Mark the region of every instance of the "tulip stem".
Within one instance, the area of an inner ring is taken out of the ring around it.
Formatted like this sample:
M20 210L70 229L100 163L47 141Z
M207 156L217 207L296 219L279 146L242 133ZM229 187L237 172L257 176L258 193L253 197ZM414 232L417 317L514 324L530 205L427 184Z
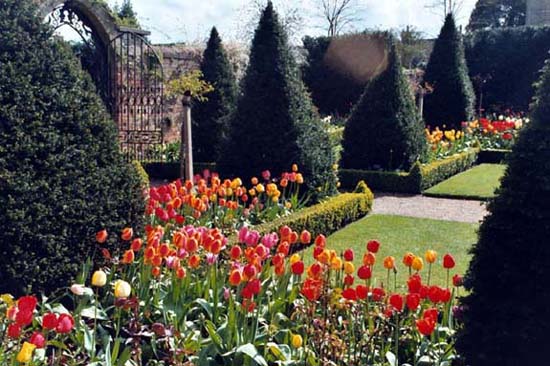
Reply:
M99 289L97 287L95 290L95 294L94 315L94 331L93 335L91 351L92 351L92 362L95 360L96 346L97 324L97 317L98 297L98 293Z
M432 264L430 263L429 262L428 271L428 276L427 283L428 287L430 285L431 271Z

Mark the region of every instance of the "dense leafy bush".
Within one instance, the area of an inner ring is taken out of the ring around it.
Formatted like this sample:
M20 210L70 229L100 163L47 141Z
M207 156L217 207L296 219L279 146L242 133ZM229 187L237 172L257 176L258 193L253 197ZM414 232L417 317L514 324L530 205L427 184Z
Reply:
M341 164L344 168L351 169L387 170L400 169L408 170L414 162L418 160L425 154L426 145L422 123L417 111L409 84L402 71L400 60L394 44L392 40L388 57L388 66L384 71L369 83L346 124L344 134Z
M244 179L254 176L265 169L269 169L273 176L278 176L292 163L297 163L303 173L308 190L317 197L335 193L336 177L332 169L333 161L333 154L328 136L315 112L305 88L300 78L296 64L292 57L286 36L270 1L262 14L251 45L250 62L242 83L243 93L238 103L236 111L231 121L231 129L225 150L220 159L219 170L224 175L236 174Z
M466 151L428 164L415 163L409 172L392 172L346 169L342 169L339 171L341 184L344 189L352 189L359 181L364 180L372 190L386 192L419 193L452 176L468 169L476 163L479 149L470 149Z
M473 119L475 97L466 64L461 34L456 27L453 15L449 13L435 43L434 48L427 66L424 81L431 85L434 89L433 93L426 96L424 107L424 117L427 124L433 127L445 125L449 128L460 129L462 121L469 121Z
M533 84L540 76L539 72L548 56L550 40L550 27L518 27L478 31L465 39L466 55L470 76L474 78L480 76L488 79L483 86L483 106L486 111L502 113L507 109L518 111L523 111L527 110L534 93ZM479 87L475 87L478 95L479 95Z
M489 213L480 227L478 243L472 249L473 256L467 276L466 285L470 292L464 300L464 328L456 346L465 355L468 366L497 365L543 364L548 362L548 335L550 331L550 307L550 293L547 289L547 282L550 274L548 238L550 234L550 100L550 68L546 65L535 100L531 123L522 132L507 161L508 166L495 199L488 206Z
M36 291L56 289L65 284L74 276L93 247L94 234L100 228L119 228L131 224L140 227L144 206L140 179L131 166L125 162L119 150L114 123L109 119L89 77L85 75L70 49L52 37L52 31L34 15L35 9L29 1L0 0L0 208L0 292L22 293L24 284ZM106 247L112 247L118 240L113 236Z
M235 107L237 99L237 85L232 67L223 48L217 29L213 27L200 66L205 81L213 86L214 90L206 95L207 100L196 104L193 110L193 156L196 161L203 162L214 162L218 160L223 140L228 131L229 117Z
M471 14L469 23L467 27L467 31L473 31L490 28L515 27L525 25L526 17L526 0L477 0L476 4Z
M326 55L331 43L341 37L335 38L325 36L316 38L307 36L303 40L303 45L307 52L306 62L302 68L302 77L305 84L311 93L311 95L314 105L318 108L320 113L328 115L331 114L348 115L354 105L361 95L367 82L358 80L348 72L327 61Z

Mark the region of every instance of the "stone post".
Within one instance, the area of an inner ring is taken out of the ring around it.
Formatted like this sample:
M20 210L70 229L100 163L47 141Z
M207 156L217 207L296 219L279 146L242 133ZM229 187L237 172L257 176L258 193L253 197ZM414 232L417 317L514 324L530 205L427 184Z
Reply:
M186 91L182 99L183 111L183 122L181 128L180 160L180 177L183 179L192 181L194 176L193 169L192 143L191 112L191 93Z

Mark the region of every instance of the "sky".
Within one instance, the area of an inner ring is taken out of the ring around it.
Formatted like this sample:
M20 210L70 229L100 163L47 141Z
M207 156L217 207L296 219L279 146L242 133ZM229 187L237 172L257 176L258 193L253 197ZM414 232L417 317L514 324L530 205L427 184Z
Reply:
M224 39L239 41L243 38L247 23L251 18L251 0L131 0L142 27L150 31L152 43L201 42L207 38L210 28L215 25ZM427 37L436 37L442 24L442 11L425 7L437 0L356 0L358 7L358 20L354 24L355 31L369 28L387 29L392 28L400 28L406 25L413 25ZM323 35L325 31L316 6L322 0L273 0L274 6L283 14L289 9L297 8L303 19L301 26L294 36L298 40L304 35ZM462 0L462 5L457 17L457 22L462 25L466 25L476 0ZM107 0L112 5L123 0Z

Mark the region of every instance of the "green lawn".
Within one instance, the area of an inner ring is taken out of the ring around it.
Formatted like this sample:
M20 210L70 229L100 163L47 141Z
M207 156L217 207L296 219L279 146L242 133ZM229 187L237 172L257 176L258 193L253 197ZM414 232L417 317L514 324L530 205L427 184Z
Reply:
M499 164L482 164L456 175L432 187L424 192L426 196L485 200L494 197L494 193L500 184L500 180L504 173L506 166Z
M423 257L427 249L434 249L438 254L437 261L432 270L432 284L446 285L446 271L442 267L442 256L447 253L453 254L457 265L451 272L451 276L456 273L463 274L467 269L470 258L468 251L477 238L476 233L479 224L473 224L398 216L384 215L372 215L364 218L335 233L328 238L327 247L340 253L348 248L353 248L355 252L355 261L356 268L361 264L362 256L366 251L366 243L374 238L382 243L378 253L373 275L374 283L378 284L382 281L386 282L387 271L383 266L383 258L390 255L396 257L396 265L398 272L397 281L398 285L405 285L408 277L408 268L402 264L402 259L405 253L410 251ZM304 254L304 261L309 265L312 261L312 248L308 248ZM423 278L427 279L428 269L425 262L425 266L421 273ZM391 287L394 282L392 276Z

